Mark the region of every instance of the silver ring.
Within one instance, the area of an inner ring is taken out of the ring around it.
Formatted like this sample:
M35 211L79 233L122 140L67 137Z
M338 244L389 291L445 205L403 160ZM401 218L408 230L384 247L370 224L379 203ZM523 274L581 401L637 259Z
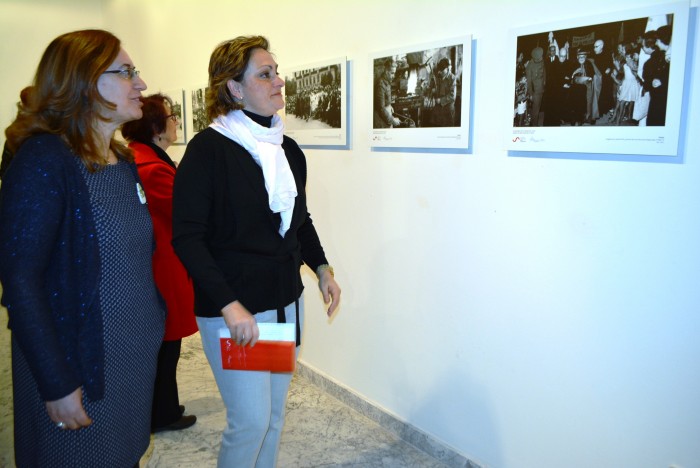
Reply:
M61 422L56 423L57 428L62 429L63 429L67 426L66 425L65 423L61 421Z

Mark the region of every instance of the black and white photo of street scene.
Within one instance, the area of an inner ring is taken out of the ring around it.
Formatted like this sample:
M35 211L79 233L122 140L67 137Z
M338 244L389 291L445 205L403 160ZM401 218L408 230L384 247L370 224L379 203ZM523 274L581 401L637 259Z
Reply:
M177 116L177 139L173 144L179 145L187 143L185 127L184 90L182 89L175 89L177 90L167 91L163 93L172 99L171 115Z
M193 135L205 129L209 124L206 114L206 106L205 101L206 87L196 89L192 90L191 98L192 108L192 134Z
M461 127L462 109L463 45L458 44L396 54L375 58L373 62L374 85L373 94L373 129L398 128Z
M312 130L341 129L342 103L341 83L343 78L341 62L314 68L293 71L289 76L285 76L285 127L289 130Z
M669 89L669 73L672 62L686 60L671 53L674 14L655 14L651 16L547 31L517 37L517 43L513 113L513 127L614 126L666 126L667 100Z

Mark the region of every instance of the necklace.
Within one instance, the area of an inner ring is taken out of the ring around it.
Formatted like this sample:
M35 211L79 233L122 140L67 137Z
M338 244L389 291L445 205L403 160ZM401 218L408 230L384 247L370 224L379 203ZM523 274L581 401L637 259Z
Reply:
M106 157L104 157L105 163L109 165L113 165L117 163L118 159L112 149L108 149Z

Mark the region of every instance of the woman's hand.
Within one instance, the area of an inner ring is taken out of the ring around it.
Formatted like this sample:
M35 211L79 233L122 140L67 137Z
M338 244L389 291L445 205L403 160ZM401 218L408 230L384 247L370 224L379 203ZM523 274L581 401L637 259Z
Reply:
M245 346L249 343L252 348L259 339L259 329L256 321L252 314L237 300L225 306L222 310L222 314L225 322L231 334L231 337L238 345Z
M61 429L67 429L76 430L91 425L92 421L85 411L82 405L82 388L78 388L70 394L60 399L46 402L47 413L52 421Z
M330 302L330 306L328 307L327 314L330 317L339 305L341 289L335 280L333 274L329 269L324 269L319 276L319 288L323 296L324 303L327 304Z

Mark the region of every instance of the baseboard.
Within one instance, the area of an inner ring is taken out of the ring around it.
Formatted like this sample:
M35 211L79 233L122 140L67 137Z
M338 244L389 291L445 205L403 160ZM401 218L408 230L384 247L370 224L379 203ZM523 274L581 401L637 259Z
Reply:
M456 468L486 468L486 467L469 459L452 448L438 441L419 429L399 419L385 410L367 401L351 390L309 365L301 361L297 361L296 373L327 393L371 420L375 422L401 439L448 466Z

